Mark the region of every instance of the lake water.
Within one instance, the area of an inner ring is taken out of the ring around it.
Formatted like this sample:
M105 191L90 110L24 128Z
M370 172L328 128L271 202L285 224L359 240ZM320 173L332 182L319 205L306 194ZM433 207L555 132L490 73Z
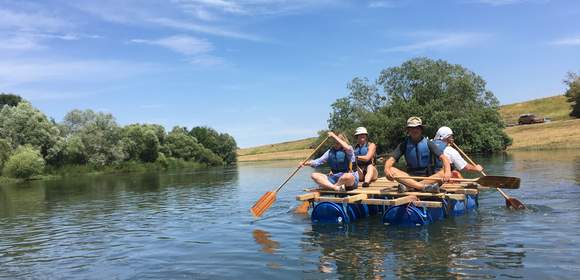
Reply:
M292 209L298 204L294 199L304 188L313 187L308 176L312 169L306 167L283 189L273 207L260 220L254 220L248 210L264 192L277 186L296 166L297 162L244 163L232 168L160 173L69 177L64 179L0 186L0 279L303 279L468 278L576 279L580 274L580 151L548 151L544 152L520 152L477 159L486 167L489 174L522 177L522 189L505 191L525 202L529 209L520 213L504 208L504 199L494 190L480 194L480 208L469 215L448 219L429 226L414 228L402 228L382 225L379 216L361 220L349 225L316 227L311 224L309 217L293 214Z

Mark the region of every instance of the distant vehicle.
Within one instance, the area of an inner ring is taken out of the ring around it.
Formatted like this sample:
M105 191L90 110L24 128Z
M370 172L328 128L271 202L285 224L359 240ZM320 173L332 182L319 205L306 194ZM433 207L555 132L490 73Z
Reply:
M537 117L533 114L527 113L529 114L523 114L519 116L518 123L519 125L532 124L539 123L543 123L545 122L544 118L541 118Z

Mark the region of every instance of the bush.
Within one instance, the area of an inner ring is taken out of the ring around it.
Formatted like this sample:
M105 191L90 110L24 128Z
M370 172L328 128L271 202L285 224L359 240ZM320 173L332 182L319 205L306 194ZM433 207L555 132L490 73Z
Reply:
M8 160L4 167L4 173L11 177L27 179L33 176L41 174L43 171L45 166L45 162L39 151L35 149L30 146L20 146Z
M0 139L0 170L2 169L5 163L8 159L12 151L12 149L10 143L5 139Z

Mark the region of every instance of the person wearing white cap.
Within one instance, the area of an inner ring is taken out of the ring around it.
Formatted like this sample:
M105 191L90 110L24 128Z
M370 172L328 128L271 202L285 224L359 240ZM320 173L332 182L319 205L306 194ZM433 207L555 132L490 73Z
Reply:
M425 176L443 178L443 181L448 181L451 176L451 170L449 161L442 151L434 143L423 136L423 129L422 120L417 117L410 117L407 121L407 136L403 142L398 145L394 151L392 156L388 159L385 165L385 170L386 177L390 180L396 180L399 184L398 192L406 192L408 187L418 190L436 193L439 192L439 187L438 180L434 179L429 179L419 182L412 179L404 179L398 177L407 177L409 173L413 176ZM403 155L407 164L407 172L402 171L392 166L400 159ZM440 159L442 161L443 169L433 173L433 157Z
M363 178L362 187L369 187L370 183L376 181L378 177L378 172L374 164L374 160L376 152L376 144L368 142L368 133L366 127L358 127L356 130L354 135L357 139L357 143L354 148L354 152L356 157L356 164L359 174L359 178Z
M437 132L433 141L440 149L442 149L445 155L451 162L453 169L460 171L464 171L481 172L484 168L480 165L473 165L466 162L457 150L450 146L454 143L454 138L453 131L448 127L444 126L439 128ZM442 167L442 162L437 159L435 161L434 171L439 171Z

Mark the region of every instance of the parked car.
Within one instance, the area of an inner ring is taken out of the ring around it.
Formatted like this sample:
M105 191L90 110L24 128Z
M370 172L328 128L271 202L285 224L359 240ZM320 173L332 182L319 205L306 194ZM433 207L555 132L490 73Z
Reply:
M518 123L520 125L528 124L541 123L545 122L544 118L541 118L537 117L533 114L527 113L529 114L523 114L519 116Z

